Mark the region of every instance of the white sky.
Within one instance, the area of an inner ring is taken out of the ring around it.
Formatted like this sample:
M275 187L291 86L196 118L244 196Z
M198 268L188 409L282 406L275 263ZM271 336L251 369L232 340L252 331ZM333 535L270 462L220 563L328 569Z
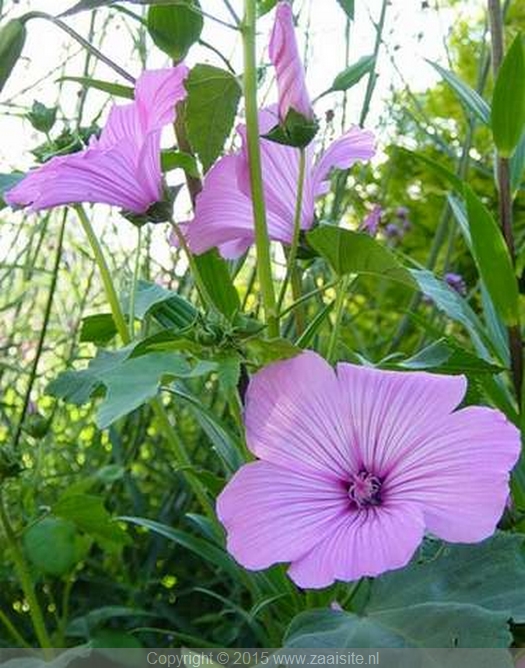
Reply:
M35 98L49 105L56 103L58 94L66 115L73 116L79 88L76 84L65 83L61 91L56 81L61 75L78 76L82 74L84 53L67 60L77 49L76 44L64 33L50 23L35 19L28 24L29 34L23 58L16 67L0 98L0 173L29 168L34 161L28 150L43 140L21 116L25 110L17 105L30 105ZM383 45L377 68L380 74L371 114L366 125L373 129L380 116L392 85L398 87L403 84L391 61L392 53L397 67L412 90L423 90L436 82L435 73L423 58L447 64L444 42L458 11L477 17L482 11L483 0L465 0L457 10L422 10L420 0L392 0L388 8L384 39L390 51L390 56ZM345 65L344 31L345 17L336 0L295 0L294 6L305 20L311 7L312 22L309 27L308 64L308 85L313 98L327 88L335 76ZM375 32L371 19L378 20L382 0L356 0L356 19L351 28L350 63L373 52ZM113 21L101 49L136 77L141 71L140 62L130 60L132 45L130 34L121 21ZM237 33L207 19L202 37L225 54L238 72L242 71L240 40ZM10 17L33 9L58 14L72 6L76 0L20 0L9 13ZM352 89L348 102L348 126L358 120L365 86L364 82ZM89 93L84 119L89 121L108 97L96 91ZM230 18L221 0L201 0L203 10L229 22ZM222 63L209 51L195 46L188 59L188 65L200 62ZM86 12L66 19L68 23L84 36L88 33L90 14ZM259 46L262 54L267 43L272 19L271 13L260 22ZM93 75L98 78L126 83L104 64L98 64ZM164 55L151 45L148 67L158 67L167 64ZM332 95L321 99L316 109L319 118L340 99ZM101 27L108 12L100 9L97 26ZM235 9L242 15L242 0L231 0ZM122 3L136 12L140 11L140 5ZM4 6L9 7L13 4L7 0ZM301 29L306 27L303 19Z

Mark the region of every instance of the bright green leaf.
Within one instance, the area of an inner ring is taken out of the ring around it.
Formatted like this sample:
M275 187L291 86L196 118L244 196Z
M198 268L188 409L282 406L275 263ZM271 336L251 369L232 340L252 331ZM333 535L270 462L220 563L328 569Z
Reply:
M474 256L478 269L496 310L504 322L509 326L516 325L518 321L518 303L519 291L511 259L503 235L487 208L469 187L465 185L465 195Z
M205 171L209 169L221 152L233 126L241 94L241 87L236 77L228 71L207 64L198 64L191 71L185 84L188 91L188 96L186 102L186 125L191 145L201 161Z
M203 27L203 18L198 0L175 0L169 5L154 4L149 8L147 20L148 30L155 44L175 62L180 62L186 57L192 45L198 41Z
M80 559L77 531L74 523L53 517L46 517L27 530L23 539L24 549L31 562L44 574L60 577L71 571Z
M444 80L453 90L468 112L472 114L485 125L490 125L490 108L486 101L474 90L452 72L443 68L439 65L431 61L426 61L434 67Z
M226 318L230 319L239 311L241 306L239 296L231 278L227 263L218 253L215 249L201 255L193 257L197 265L201 278L214 305Z
M108 313L104 314L96 314L84 317L82 321L80 333L80 341L95 343L100 345L108 342L116 335L117 331L112 314Z
M398 282L408 287L415 288L416 284L407 269L402 266L390 250L368 235L333 226L322 225L307 234L308 243L323 257L327 260L337 274L341 275L350 274L359 274L376 276Z
M505 157L510 157L518 144L525 128L525 47L523 35L519 33L514 40L505 57L499 69L493 92L491 122L494 141L500 154Z
M375 65L375 55L367 55L369 56L364 56L337 75L333 82L330 91L345 91L357 84L364 76L372 71Z
M181 151L171 150L163 150L161 156L162 172L168 172L179 167L184 170L186 174L195 178L200 178L200 175L196 159L190 154Z

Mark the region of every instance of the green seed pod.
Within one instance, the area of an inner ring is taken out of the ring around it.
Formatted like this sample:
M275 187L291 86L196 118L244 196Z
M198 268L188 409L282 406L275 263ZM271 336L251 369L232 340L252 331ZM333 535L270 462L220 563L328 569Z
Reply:
M25 42L27 34L24 22L20 19L13 19L0 29L0 91L2 90L22 52Z

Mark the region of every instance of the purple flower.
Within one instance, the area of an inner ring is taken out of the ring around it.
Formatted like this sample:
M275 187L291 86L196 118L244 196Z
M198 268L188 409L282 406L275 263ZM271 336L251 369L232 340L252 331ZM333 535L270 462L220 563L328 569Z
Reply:
M464 278L460 274L449 272L444 275L444 280L448 285L452 289L462 296L466 296L467 292L467 287Z
M479 542L492 534L504 509L508 493L509 473L519 457L520 433L499 411L483 407L457 408L466 393L465 377L386 371L340 363L335 370L317 354L308 351L292 359L270 365L255 375L248 388L245 421L249 448L260 460L241 467L218 498L218 516L228 531L228 550L246 568L258 571L279 562L291 562L289 576L302 588L321 588L337 580L350 581L404 566L411 559L426 530L449 542Z
M360 226L359 230L368 234L374 238L377 234L381 220L382 212L382 206L376 205L372 210L366 217Z
M388 239L393 240L397 240L403 238L403 230L395 223L388 223L385 228L385 235Z
M197 199L194 220L184 226L190 248L197 255L217 246L224 257L233 258L240 256L254 243L254 228L249 178L249 168L244 125L237 128L243 142L242 150L220 159L208 173L203 188ZM261 138L262 165L269 235L271 239L288 244L292 241L299 171L299 153L297 149ZM349 168L357 161L369 160L375 153L373 133L354 127L332 144L316 161L311 146L306 149L307 165L302 206L301 229L309 229L314 221L315 198L326 193L329 187L327 180L333 168ZM276 123L276 109L270 108L260 112L260 126L262 135Z
M12 206L28 206L34 211L80 202L104 203L121 207L127 211L139 214L146 212L151 205L162 199L162 177L160 159L160 138L162 127L174 121L176 103L184 98L186 93L183 83L188 71L184 64L170 69L145 71L137 81L134 102L112 107L105 127L99 139L92 138L88 148L77 153L53 158L42 166L30 172L25 178L6 194L5 199Z
M291 108L309 120L314 120L314 114L306 86L304 68L299 52L295 34L293 14L291 5L285 1L280 1L277 5L274 24L269 43L269 53L270 59L276 70L279 99L279 112L280 120L284 122Z

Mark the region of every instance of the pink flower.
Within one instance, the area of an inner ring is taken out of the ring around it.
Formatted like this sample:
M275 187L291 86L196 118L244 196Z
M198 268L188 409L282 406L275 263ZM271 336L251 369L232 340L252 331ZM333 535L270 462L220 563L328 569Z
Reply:
M276 70L279 99L279 112L280 120L284 122L291 108L309 120L314 120L314 114L306 87L304 67L299 52L295 33L292 6L287 1L280 1L277 5L274 24L269 43L269 53L270 59Z
M245 420L248 446L260 460L241 467L218 498L218 514L228 533L228 550L246 569L260 570L279 562L291 562L289 576L302 588L321 588L337 580L350 581L404 566L411 559L426 530L447 541L468 543L481 541L493 533L507 500L509 473L520 455L520 432L498 411L483 407L468 407L456 410L465 395L467 380L462 376L392 372L340 363L335 371L319 355L308 351L294 358L268 366L253 377L248 390Z
M173 68L144 72L137 81L134 102L112 107L105 127L99 139L93 137L88 148L75 154L56 157L30 173L4 196L6 201L13 206L30 206L33 211L50 208L61 205L83 202L102 203L118 206L127 211L139 214L146 212L151 205L162 199L162 177L160 159L160 138L162 127L174 121L176 103L184 98L186 93L183 83L188 71L184 64Z
M382 214L382 209L380 205L376 205L363 221L359 229L373 237L375 237L377 234L381 220Z
M233 258L240 256L254 243L254 229L249 179L249 168L245 135L245 126L240 126L238 130L244 144L240 151L221 158L207 174L203 190L197 198L194 221L185 225L189 246L194 253L199 254L217 246L224 257ZM269 235L271 239L287 244L292 242L299 172L299 150L261 138L262 166ZM314 222L315 199L329 190L327 180L333 168L349 168L356 162L370 159L375 153L373 133L354 127L332 144L316 161L311 146L306 149L307 164L302 208L301 229L308 230ZM270 108L260 112L260 126L262 135L276 123L275 109Z

